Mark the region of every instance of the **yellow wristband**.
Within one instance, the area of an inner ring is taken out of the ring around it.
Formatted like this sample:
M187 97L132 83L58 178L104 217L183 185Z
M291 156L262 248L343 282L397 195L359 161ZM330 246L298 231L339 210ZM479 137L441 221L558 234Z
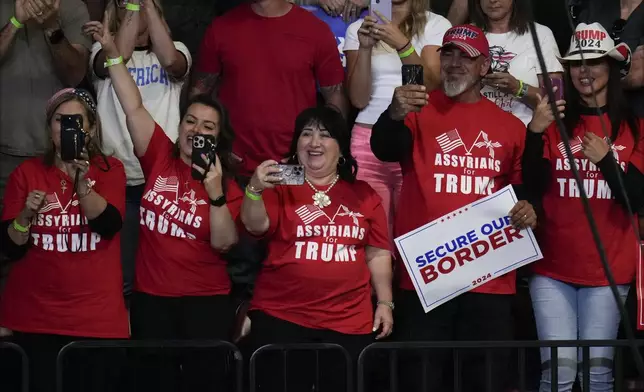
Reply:
M13 228L17 231L21 233L28 233L29 229L29 226L26 227L19 224L15 218L13 221Z
M117 58L112 59L106 58L104 65L105 68L115 65L124 63L123 62L123 58L124 57L120 56Z
M137 12L140 11L140 4L127 3L125 9L126 7L126 10Z
M524 92L524 84L522 80L519 80L519 86L518 90L515 94L516 97L521 98L522 98L525 93Z
M245 191L245 195L250 199L256 201L261 200L262 198L261 194L256 194L252 192L246 187Z
M20 29L24 27L24 23L23 25L20 21L19 22L15 16L12 16L10 19L10 21L13 25L15 27L18 29Z
M408 49L401 53L399 53L399 58L403 59L409 57L415 50L413 46L410 46Z

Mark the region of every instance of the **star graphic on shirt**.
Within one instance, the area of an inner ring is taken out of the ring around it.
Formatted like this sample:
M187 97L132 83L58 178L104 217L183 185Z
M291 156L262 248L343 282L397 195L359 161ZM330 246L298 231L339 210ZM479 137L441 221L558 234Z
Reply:
M191 206L190 211L193 215L196 211L196 209L198 205L203 205L207 204L204 200L198 199L196 198L196 194L194 190L190 190L190 192L185 192L181 198L179 199L189 204Z
M475 143L473 147L482 148L480 147L487 148L489 151L490 157L494 159L494 148L498 148L502 146L501 144L497 142L493 142L488 139L488 134L482 131L481 130L480 135L481 137L482 135L483 141Z
M358 226L359 225L358 218L364 217L362 214L351 211L346 207L343 205L339 206L343 212L337 214L337 216L347 216L351 218L352 218L354 225Z
M625 149L626 147L622 145L611 144L611 142L609 138L607 137L603 137L604 141L610 146L614 156L617 161L619 162L619 151L621 151Z

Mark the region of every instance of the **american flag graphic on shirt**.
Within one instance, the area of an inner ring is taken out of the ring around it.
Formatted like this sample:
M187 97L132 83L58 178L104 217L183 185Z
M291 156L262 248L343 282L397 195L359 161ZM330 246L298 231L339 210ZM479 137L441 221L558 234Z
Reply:
M158 176L153 186L153 191L158 193L165 192L173 192L176 196L178 192L179 186L178 178L176 176L164 177Z
M576 138L571 140L570 143L570 147L573 154L573 156L577 153L582 150L582 142L580 138L576 136ZM557 146L557 147L563 158L567 158L567 155L565 147L565 144L562 140Z
M445 154L461 146L465 146L461 139L460 135L456 129L454 129L443 134L435 138L436 139L440 147Z
M326 215L320 208L310 205L304 205L299 208L295 211L305 225L307 225L313 222L320 217Z

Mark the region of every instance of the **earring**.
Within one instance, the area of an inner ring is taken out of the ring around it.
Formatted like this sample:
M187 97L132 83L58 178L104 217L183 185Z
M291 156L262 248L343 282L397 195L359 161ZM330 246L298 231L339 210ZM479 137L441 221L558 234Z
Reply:
M346 158L342 156L340 158L339 156L338 162L338 166L342 166L346 164Z

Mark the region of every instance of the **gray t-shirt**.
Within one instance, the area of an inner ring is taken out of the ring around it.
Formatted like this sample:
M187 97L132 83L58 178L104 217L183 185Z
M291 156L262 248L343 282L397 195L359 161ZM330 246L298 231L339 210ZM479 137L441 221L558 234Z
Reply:
M0 153L18 156L34 156L42 154L50 143L50 138L45 122L45 113L46 103L53 94L66 86L58 79L44 33L38 26L26 25L17 34L12 46L0 63ZM80 0L60 0L60 24L69 43L82 45L89 50L92 42L82 34L82 25L89 21L89 15L85 4ZM7 23L14 14L14 1L2 0L0 4L0 23Z

